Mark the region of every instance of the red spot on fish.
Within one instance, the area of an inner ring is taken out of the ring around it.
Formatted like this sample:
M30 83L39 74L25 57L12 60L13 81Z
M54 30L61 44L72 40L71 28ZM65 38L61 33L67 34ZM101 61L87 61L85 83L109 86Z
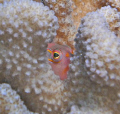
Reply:
M72 50L70 47L64 45L60 45L55 43L49 43L47 49L47 55L50 66L51 64L52 70L53 70L55 74L59 76L61 80L63 80L67 79L67 73L69 69L70 58L72 54L73 51Z

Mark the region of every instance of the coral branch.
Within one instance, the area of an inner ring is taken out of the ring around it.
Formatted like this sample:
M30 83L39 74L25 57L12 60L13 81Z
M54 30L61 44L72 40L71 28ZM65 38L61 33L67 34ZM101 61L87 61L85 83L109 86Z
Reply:
M120 16L116 9L112 8L109 6L108 6L100 9L95 12L90 13L85 16L82 20L81 27L80 25L79 31L80 35L80 39L83 40L82 42L84 46L85 54L84 52L85 62L86 67L90 70L87 73L89 74L91 79L102 85L106 84L107 85L114 86L118 83L119 83L120 78L120 74L119 70L120 66L120 58L119 60L120 52L120 47L119 30L120 26L119 25L120 21ZM80 44L78 44L79 46L80 48Z
M12 90L9 84L2 83L4 84L0 84L0 113L3 114L9 114L7 113L15 114L13 113L24 114L22 113L27 114L39 114L37 113L33 113L27 110L27 107L23 104L23 100L22 102L19 95L17 95L16 91Z
M49 10L49 8L41 3L34 2L31 0L13 0L9 2L4 2L4 4L1 4L0 9L0 44L1 48L0 53L0 75L1 73L0 81L1 83L6 82L10 84L12 88L14 88L19 93L21 97L25 102L25 103L30 110L35 111L41 113L51 113L53 114L59 112L64 112L67 106L68 98L64 94L69 90L65 90L63 82L59 79L59 76L54 75L53 71L51 71L51 67L49 65L47 61L46 55L47 43L53 40L53 39L56 35L56 31L58 28L57 17L55 16L53 11Z
M78 104L81 106L79 111L81 111L86 107L95 107L92 109L95 110L99 107L105 114L106 110L104 107L108 108L108 113L111 109L115 114L119 114L120 100L120 91L119 87L120 83L119 78L120 80L120 71L119 73L120 65L120 58L119 60L120 52L120 42L119 35L116 33L119 33L119 29L115 29L116 24L119 28L119 13L116 9L112 8L110 6L104 7L103 7L95 12L88 13L82 20L75 39L75 49L74 56L69 60L71 60L70 69L68 76L68 84L71 88L71 92L76 93L74 94L78 97L74 97L74 101L78 100ZM96 104L96 107L93 106ZM89 109L87 110L91 110L91 108ZM75 98L79 98L79 101L78 99Z

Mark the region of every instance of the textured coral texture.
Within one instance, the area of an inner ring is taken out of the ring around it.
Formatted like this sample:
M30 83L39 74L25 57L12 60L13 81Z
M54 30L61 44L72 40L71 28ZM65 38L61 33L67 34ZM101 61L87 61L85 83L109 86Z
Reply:
M9 83L13 89L15 89L21 96L27 106L31 111L35 111L43 114L45 113L49 113L51 112L56 114L57 112L64 111L65 107L64 105L66 105L68 100L68 97L64 94L67 90L64 89L64 85L62 81L61 81L57 75L56 77L51 69L50 71L51 68L47 62L46 53L47 43L52 41L53 39L56 35L56 31L58 28L57 17L55 16L53 11L49 10L49 8L41 3L34 2L30 0L12 0L14 1L6 2L0 6L0 41L0 73L1 75L0 80L1 84L3 82Z
M79 26L78 32L75 39L75 50L76 48L74 55L71 59L71 61L68 82L72 79L72 85L70 84L72 86L71 90L76 94L81 92L84 93L84 97L87 96L87 99L80 97L80 102L81 102L81 98L85 100L84 101L89 102L87 101L90 97L91 106L95 106L91 104L96 104L96 107L98 104L99 109L102 105L102 107L108 107L113 110L115 111L110 113L120 114L119 113L120 101L119 96L120 98L120 88L119 90L120 82L120 70L119 72L120 66L120 57L119 59L120 53L120 38L118 34L120 25L119 24L120 13L114 8L109 7L111 6L105 6L95 12L88 13L83 19L82 17L80 28ZM86 106L82 105L85 103L81 103L82 108L78 111L80 111L89 104L88 102ZM97 103L92 103L93 101L97 101ZM97 83L95 86L93 82ZM105 111L105 109L103 108L101 109ZM82 90L83 86L84 84L84 90L83 88ZM114 28L117 26L117 29ZM100 93L101 94L97 94L95 93ZM79 85L79 87L76 86ZM90 84L90 89L89 87ZM87 90L87 95L86 93ZM88 111L89 113L89 108ZM72 109L71 112L72 114Z
M98 107L97 107L94 109L90 109L87 107L82 107L81 109L75 105L74 104L71 108L71 112L67 113L68 114L113 114L109 111L105 111L104 109L104 111L102 110Z
M55 14L58 18L58 22L60 27L59 28L57 32L57 35L54 41L60 44L65 44L69 46L73 49L74 49L74 44L73 40L77 32L77 30L81 22L81 19L89 12L91 12L97 10L97 9L107 5L112 5L110 6L117 8L120 12L120 1L118 0L43 0L44 4L50 7L50 9L54 10L55 12Z
M72 4L73 12L72 13L75 27L76 27L77 30L79 26L81 21L80 20L89 12L91 12L97 10L97 9L103 7L101 6L105 6L106 2L105 0L71 0Z
M10 2L2 2L5 0L1 0L2 4L0 4L0 84L0 113L5 114L13 114L17 112L19 114L32 114L36 113L43 114L109 114L119 114L120 110L120 88L119 90L120 82L120 58L120 22L119 1L113 0L41 0L10 0ZM48 63L46 55L47 44L52 41L56 42L60 44L65 44L75 49L74 54L70 59L70 69L68 73L68 77L65 81L60 80L59 76L55 75Z
M87 72L90 76L93 81L95 79L96 82L101 84L102 85L106 84L112 86L116 86L116 84L119 84L120 76L120 70L119 72L120 66L120 57L119 59L120 51L120 40L119 33L120 13L114 8L109 7L111 6L106 6L97 11L86 15L82 20L81 26L80 26L79 30L81 33L81 40L83 37L83 44L86 51L85 56L85 62L86 66L90 71ZM89 19L93 18L92 19L92 20ZM86 30L87 28L87 32ZM91 74L92 73L94 74Z
M58 22L60 27L59 28L57 31L57 35L55 39L54 38L54 42L58 43L59 44L65 44L69 46L73 49L74 49L74 38L77 32L77 30L81 21L80 21L82 17L83 17L89 12L94 11L99 8L105 5L106 4L106 0L43 0L43 3L46 5L50 7L50 9L54 10L55 12L55 14L58 18ZM39 1L37 0L36 0L34 1Z
M3 84L5 83L1 84L0 85L0 113L3 114L9 114L7 113L12 114L21 113L21 114L25 113L23 114L39 114L37 113L33 113L27 110L27 107L23 104L23 100L22 102L19 95L17 95L17 92L11 89L10 85L8 84ZM14 113L13 111L14 109Z
M111 5L112 7L117 8L120 12L120 0L107 0L107 5Z
M49 8L55 11L55 15L58 17L59 29L57 31L57 35L55 39L54 38L54 42L57 42L59 44L64 44L70 46L71 48L75 48L72 46L74 46L74 42L73 42L75 35L75 34L77 31L77 30L74 25L73 23L72 14L72 5L70 1L68 0L43 0L43 3L48 6L51 7Z

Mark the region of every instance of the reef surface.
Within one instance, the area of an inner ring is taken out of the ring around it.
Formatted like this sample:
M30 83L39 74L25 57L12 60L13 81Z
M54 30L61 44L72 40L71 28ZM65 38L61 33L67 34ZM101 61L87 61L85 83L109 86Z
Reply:
M120 70L119 72L120 66L120 8L119 10L120 3L119 1L111 0L94 0L90 1L86 0L43 0L39 1L25 0L9 0L0 4L0 113L7 114L7 113L32 114L80 114L80 113L84 114L88 113L93 114L119 114L120 110ZM50 42L55 42L59 44L64 44L69 46L74 49L74 55L70 59L70 69L68 73L68 78L65 80L60 80L59 76L55 75L50 66L47 60L46 54L47 44Z

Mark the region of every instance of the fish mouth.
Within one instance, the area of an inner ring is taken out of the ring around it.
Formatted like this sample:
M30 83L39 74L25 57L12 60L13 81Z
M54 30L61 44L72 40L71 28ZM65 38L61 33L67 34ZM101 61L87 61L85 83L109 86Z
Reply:
M52 59L48 59L48 61L53 62L53 60Z
M55 61L51 59L49 59L47 60L53 63L59 63L61 61Z

